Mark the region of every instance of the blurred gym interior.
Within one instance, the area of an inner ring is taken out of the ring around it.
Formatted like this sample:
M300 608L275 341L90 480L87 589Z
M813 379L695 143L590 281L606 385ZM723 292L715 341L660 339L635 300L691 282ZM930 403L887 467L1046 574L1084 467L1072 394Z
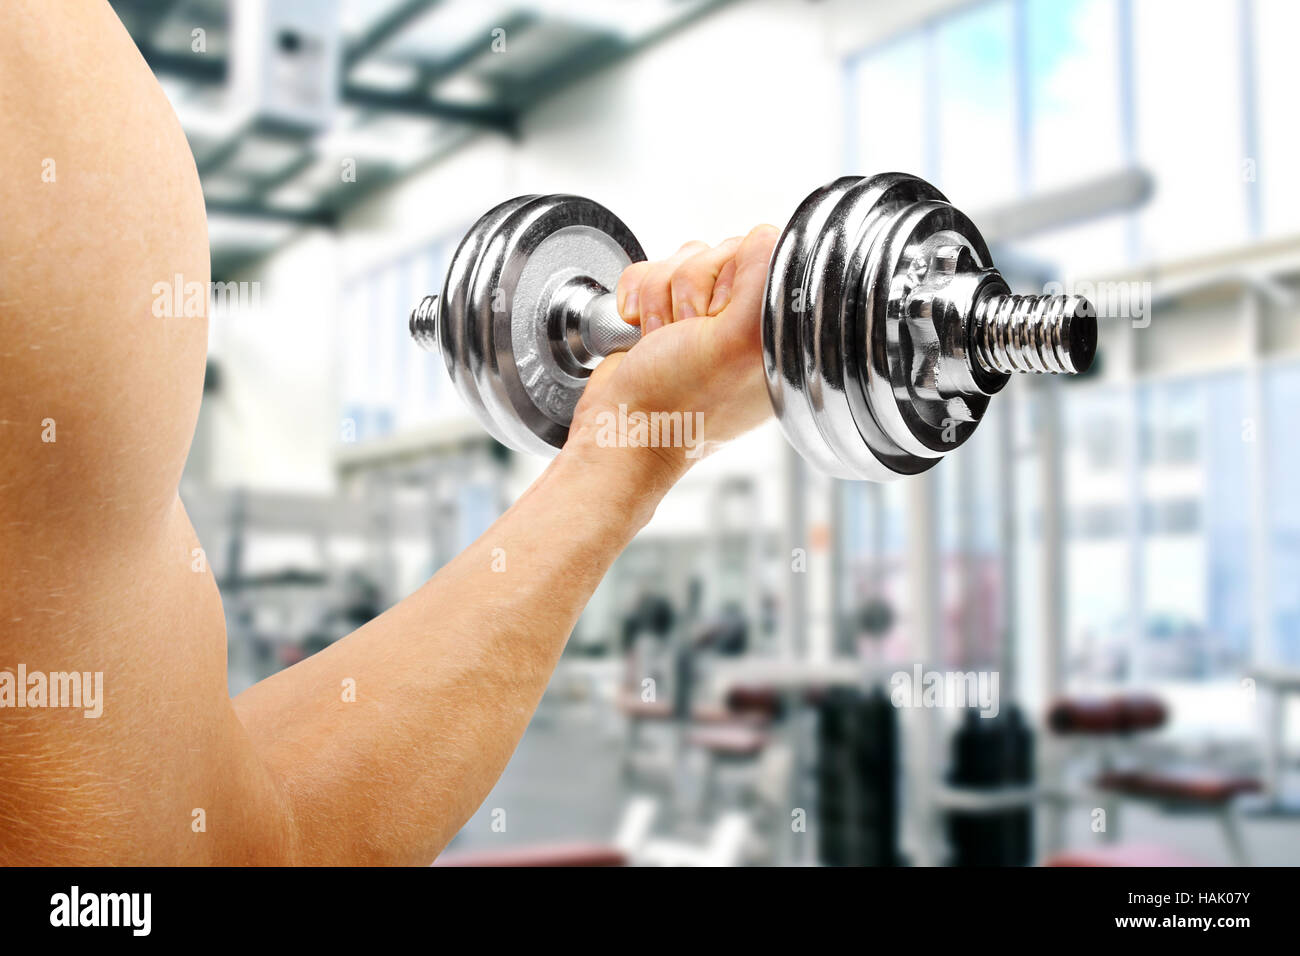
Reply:
M237 0L113 0L185 127L207 198L214 278L208 380L182 495L220 585L228 627L231 694L323 648L401 599L481 533L540 471L543 461L498 445L461 401L440 359L411 342L406 319L422 295L439 290L458 241L485 210L522 193L579 192L618 212L655 259L696 236L712 243L764 221L783 225L810 189L841 175L907 170L931 181L978 224L1014 292L1081 291L1098 304L1099 358L1088 375L1019 377L1002 392L971 439L925 475L889 483L838 481L810 469L770 423L696 465L614 566L581 617L544 700L504 777L438 862L670 865L1288 865L1300 861L1300 502L1293 411L1300 403L1300 136L1294 117L1300 7L1285 0L622 0L329 0L267 4ZM743 156L716 148L719 114L695 90L731 88L726 136L751 142ZM301 85L287 106L274 83Z

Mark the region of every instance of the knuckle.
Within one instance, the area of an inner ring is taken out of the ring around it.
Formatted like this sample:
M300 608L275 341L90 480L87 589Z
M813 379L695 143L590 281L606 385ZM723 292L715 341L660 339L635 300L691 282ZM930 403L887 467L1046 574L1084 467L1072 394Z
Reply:
M671 275L669 285L675 293L681 290L688 289L697 283L699 268L688 263L684 263L676 268Z

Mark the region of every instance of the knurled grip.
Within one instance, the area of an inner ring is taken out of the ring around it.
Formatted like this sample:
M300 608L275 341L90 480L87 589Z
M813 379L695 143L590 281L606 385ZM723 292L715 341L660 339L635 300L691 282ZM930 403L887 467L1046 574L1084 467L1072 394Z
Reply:
M584 346L591 355L601 357L631 349L641 338L640 328L625 321L618 312L615 293L604 293L593 298L583 311L580 326L580 333Z

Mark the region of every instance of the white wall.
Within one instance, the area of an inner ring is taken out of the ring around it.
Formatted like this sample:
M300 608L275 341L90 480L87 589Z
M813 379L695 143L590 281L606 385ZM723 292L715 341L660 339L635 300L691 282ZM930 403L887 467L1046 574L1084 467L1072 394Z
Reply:
M235 278L250 283L250 304L211 314L209 358L221 368L220 393L204 398L200 426L209 442L206 478L218 485L321 492L333 490L332 458L339 431L336 420L336 313L339 296L339 246L330 236L317 232L304 235L266 261Z

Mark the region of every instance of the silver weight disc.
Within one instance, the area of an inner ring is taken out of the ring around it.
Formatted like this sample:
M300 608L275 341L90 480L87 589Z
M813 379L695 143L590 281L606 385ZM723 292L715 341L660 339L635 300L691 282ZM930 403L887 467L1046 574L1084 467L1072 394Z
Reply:
M861 479L884 481L924 471L936 462L908 454L888 438L875 419L865 398L862 376L869 366L855 339L860 315L860 294L864 263L883 223L888 220L890 213L934 190L922 181L902 174L884 174L859 181L840 198L808 257L807 301L811 306L811 319L804 327L810 338L804 343L807 392L814 418L827 446Z
M464 314L469 337L476 343L471 353L482 358L471 365L478 395L499 439L515 450L552 455L566 440L573 413L590 373L586 368L563 368L556 360L550 341L549 306L553 293L569 279L586 275L611 291L626 266L646 256L627 226L605 207L582 197L559 194L531 197L510 209L485 239L469 288Z
M467 324L467 305L470 287L484 248L503 220L512 212L536 197L527 195L503 202L480 217L462 239L453 255L443 287L438 318L438 344L450 377L462 399L494 438L504 444L510 444L505 433L489 414L476 386L474 369L484 363L480 339Z
M781 233L773 250L765 291L761 325L761 333L766 384L777 420L786 438L799 454L824 473L841 478L855 478L855 474L827 445L815 419L805 376L805 327L810 318L806 284L809 254L840 197L859 181L859 177L842 177L820 188L805 198Z
M869 396L868 385L875 339L871 325L872 316L866 308L865 295L871 251L877 248L881 236L901 209L923 200L947 201L930 183L908 174L888 173L872 177L861 201L871 203L871 212L859 234L850 245L844 273L848 286L838 327L846 387L844 396L849 403L851 414L861 433L881 460L898 476L917 474L934 466L940 458L910 454L892 440L882 425Z

